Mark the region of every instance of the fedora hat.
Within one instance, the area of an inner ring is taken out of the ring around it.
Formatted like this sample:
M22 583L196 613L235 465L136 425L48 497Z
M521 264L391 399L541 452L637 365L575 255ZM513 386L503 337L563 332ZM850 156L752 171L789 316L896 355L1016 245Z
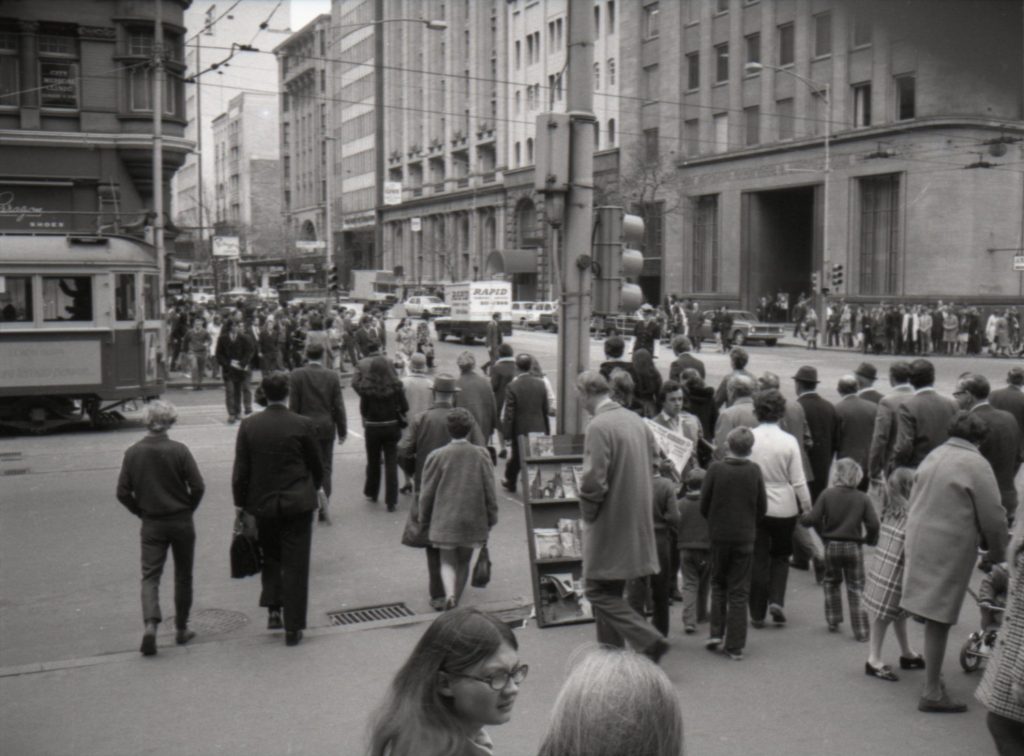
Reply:
M811 366L801 366L792 377L796 380L807 383L811 383L815 384L819 383L817 369Z
M873 364L866 362L862 362L855 371L856 375L861 376L872 381L877 379L877 369Z
M454 393L460 391L456 384L456 380L453 376L446 374L438 374L434 379L431 389L435 392Z

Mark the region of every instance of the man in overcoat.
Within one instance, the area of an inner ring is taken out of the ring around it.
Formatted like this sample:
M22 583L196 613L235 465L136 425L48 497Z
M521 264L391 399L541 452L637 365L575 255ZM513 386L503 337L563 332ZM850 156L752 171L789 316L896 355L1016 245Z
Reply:
M655 439L643 420L611 398L608 383L598 371L588 370L577 376L576 387L592 419L586 430L582 479L579 492L583 541L583 576L586 596L592 606L596 622L597 642L622 648L627 644L657 662L669 647L667 641L631 607L624 597L626 581L657 573L659 569L654 532L652 466L657 450Z
M677 358L670 364L669 380L680 381L684 369L692 368L698 372L702 380L706 378L706 372L704 363L690 352L693 344L689 336L676 336L672 342L672 348Z
M798 402L803 407L812 442L808 452L813 478L808 483L812 501L827 487L830 469L838 442L838 420L834 406L817 393L818 378L816 368L809 366L801 366L793 377ZM818 577L823 577L824 557L822 549L807 527L797 524L793 534L793 557L790 564L797 569L807 569L812 560Z
M498 414L494 393L488 380L475 371L475 358L471 352L463 351L456 360L460 373L455 383L459 390L456 400L456 405L467 409L477 422L492 458L492 462L496 464L496 453L494 447L490 445L492 435L498 424Z
M249 366L255 354L255 345L252 339L233 318L227 318L224 323L216 345L216 360L221 367L225 386L225 400L229 423L236 423L241 415L244 387L249 375Z
M508 386L502 417L502 426L505 439L511 442L512 447L502 484L507 491L514 493L521 466L519 444L520 438L532 432L548 433L550 409L545 385L542 380L530 374L533 359L531 355L523 353L516 356L517 375Z
M858 394L858 381L855 375L847 375L840 378L837 388L841 398L835 405L838 424L837 435L836 459L849 458L858 463L863 471L867 471L871 442L878 405ZM857 488L866 492L868 488L869 478L864 474Z
M869 453L867 474L870 479L880 484L894 468L893 451L895 444L897 428L897 415L899 406L912 397L914 391L909 382L910 366L906 361L896 361L891 364L889 370L889 378L892 390L879 401Z
M503 337L500 320L501 316L499 312L494 312L491 319L487 324L485 335L485 342L488 353L488 360L483 367L483 372L487 374L491 366L499 357L498 350L503 341Z
M343 401L339 373L323 366L324 346L320 343L314 342L308 344L305 351L307 361L306 365L293 371L290 376L289 407L291 411L309 418L313 421L316 436L321 452L323 467L322 497L318 514L319 521L330 525L328 509L332 488L333 455L336 437L339 444L344 444L347 436L347 419Z
M958 408L954 399L939 394L933 386L935 374L933 363L924 359L916 359L911 364L910 383L915 390L914 395L899 407L897 418L897 436L893 452L895 465L916 468L931 451L947 440L949 423Z
M317 490L323 483L323 465L313 421L288 410L289 376L283 373L270 373L262 379L262 387L269 406L263 411L247 418L241 423L236 440L236 453L232 478L234 507L257 520L259 542L263 555L261 606L268 608L268 629L285 629L286 644L293 647L301 641L307 618L309 565L312 535L312 514L318 508Z

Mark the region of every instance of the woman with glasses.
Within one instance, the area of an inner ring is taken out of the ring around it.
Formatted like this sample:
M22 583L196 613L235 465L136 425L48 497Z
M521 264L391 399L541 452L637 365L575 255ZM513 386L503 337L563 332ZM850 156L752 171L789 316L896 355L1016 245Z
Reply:
M492 743L484 727L508 722L521 684L526 678L528 666L519 662L517 641L509 627L491 616L470 608L458 608L440 615L426 631L394 679L371 725L369 755L374 756L488 756L493 753Z

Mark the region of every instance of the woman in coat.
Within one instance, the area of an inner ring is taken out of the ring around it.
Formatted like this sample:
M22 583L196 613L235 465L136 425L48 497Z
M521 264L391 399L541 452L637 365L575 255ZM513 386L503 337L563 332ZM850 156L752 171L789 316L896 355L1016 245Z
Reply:
M980 415L959 411L951 420L948 440L929 454L919 466L909 504L905 538L905 568L900 608L926 620L924 647L926 683L917 708L925 712L964 712L966 705L949 697L941 680L941 671L950 629L957 621L981 542L987 545L990 562L1003 562L1007 536L1006 518L995 476L989 463L981 455L977 447L985 437L988 428Z
M475 424L472 415L465 408L454 408L447 415L447 425L452 441L428 455L423 472L423 484L418 503L417 517L432 546L440 550L442 580L446 593L445 610L457 606L467 582L473 550L486 544L490 530L497 522L498 514L492 462L485 448L471 444L468 437Z
M360 398L360 413L363 421L366 456L366 479L364 487L364 497L369 502L376 504L380 488L382 458L384 467L385 500L387 511L394 511L397 505L398 485L397 448L402 433L401 428L409 409L402 382L398 378L387 358L378 356L372 359L366 372L357 374L351 385Z

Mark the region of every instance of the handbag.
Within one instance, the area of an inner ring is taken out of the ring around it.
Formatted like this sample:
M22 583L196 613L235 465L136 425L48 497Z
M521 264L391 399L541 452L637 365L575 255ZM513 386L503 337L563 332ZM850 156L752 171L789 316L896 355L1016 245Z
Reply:
M425 548L431 545L428 537L429 525L426 525L420 521L417 515L417 510L414 505L410 510L403 532L401 539L401 544L415 548Z
M235 521L230 551L231 578L243 578L260 573L262 568L262 556L256 535L253 527L247 527L242 514L238 514Z
M491 562L486 542L478 554L477 560L473 568L471 580L471 586L478 588L482 588L487 586L491 578Z

